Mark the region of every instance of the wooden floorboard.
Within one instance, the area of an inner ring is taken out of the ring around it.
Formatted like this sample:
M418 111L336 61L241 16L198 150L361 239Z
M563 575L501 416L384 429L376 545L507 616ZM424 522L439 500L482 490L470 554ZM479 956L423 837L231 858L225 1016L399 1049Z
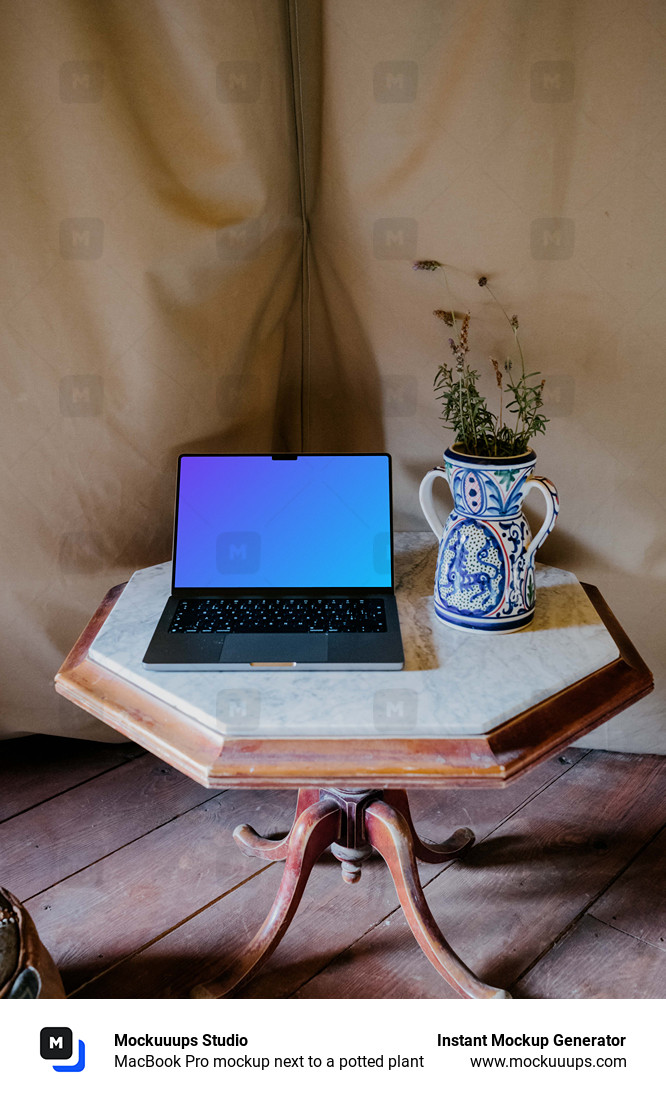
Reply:
M251 808L259 827L269 832L287 821L294 796L282 791L262 792L226 791L163 825L39 895L30 909L36 925L62 974L66 990L70 993L97 974L158 937L254 874L265 872L264 864L246 858L228 839L239 818L238 803ZM247 900L254 919L254 897L248 891Z
M289 995L365 932L386 917L398 905L393 884L380 858L364 868L361 880L356 886L344 885L337 862L329 855L314 869L298 913L279 948L256 979L243 992L244 996L268 997ZM148 989L144 996L187 996L193 984L194 971L200 982L215 977L229 958L251 938L268 911L277 890L282 870L274 865L251 883L252 905L248 905L246 888L232 893L138 955L85 988L85 995L111 997L136 995L136 988ZM572 751L564 757L547 762L505 789L485 791L416 791L411 798L414 816L421 834L430 838L443 838L460 825L472 827L479 838L485 836L543 788L561 778L585 753ZM219 838L225 859L238 858L228 832ZM425 882L441 871L439 866L423 866L422 877ZM262 861L241 856L249 872L261 869ZM192 965L198 944L202 954L197 965ZM248 802L249 820L255 822ZM162 969L169 975L164 984Z
M590 914L599 920L634 937L661 948L666 944L666 829L660 832L628 868L590 909Z
M103 744L66 738L36 735L0 742L0 822L5 820L47 799L63 792L145 753L143 749L129 741L119 744Z
M230 833L243 820L269 835L289 829L295 801L294 791L207 790L130 744L112 745L37 737L0 744L0 884L23 897L62 973L68 994L84 998L183 997L198 983L214 977L255 932L271 905L283 868L241 854ZM666 758L570 749L501 790L417 790L410 797L419 833L437 841L462 824L474 827L478 843L461 862L421 868L428 901L451 944L483 979L509 987L520 997L666 997ZM358 885L346 886L330 853L315 867L296 918L273 958L240 995L247 997L347 998L444 998L455 997L417 948L398 907L389 873L380 858L370 860Z
M516 996L522 998L643 999L664 998L666 991L666 952L603 923L586 914L567 935L519 982L514 991Z
M23 901L29 898L157 827L166 821L211 798L214 794L154 757L145 754L121 767L108 771L5 822L0 833L2 878L12 884L11 891Z
M454 863L430 883L425 892L434 915L451 946L483 980L507 989L606 888L661 826L666 810L666 759L595 752L588 755L483 842L475 846L461 862ZM298 992L299 997L447 997L451 994L417 947L400 912L385 924L378 925Z

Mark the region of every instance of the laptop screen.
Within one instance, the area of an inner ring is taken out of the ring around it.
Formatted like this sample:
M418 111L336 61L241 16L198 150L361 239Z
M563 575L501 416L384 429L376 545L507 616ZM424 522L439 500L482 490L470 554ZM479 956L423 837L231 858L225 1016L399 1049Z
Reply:
M315 589L392 588L390 458L384 455L229 456L191 455L180 456L174 558L174 589Z

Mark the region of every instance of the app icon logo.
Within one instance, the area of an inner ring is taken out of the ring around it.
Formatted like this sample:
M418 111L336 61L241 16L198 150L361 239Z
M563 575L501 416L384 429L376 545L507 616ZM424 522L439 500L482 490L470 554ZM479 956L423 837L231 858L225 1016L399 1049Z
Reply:
M68 1061L72 1058L73 1050L73 1035L71 1029L67 1027L44 1027L40 1032L40 1054L43 1059L54 1061ZM81 1072L85 1067L85 1046L83 1041L78 1039L78 1061L74 1064L65 1064L51 1065L55 1072Z

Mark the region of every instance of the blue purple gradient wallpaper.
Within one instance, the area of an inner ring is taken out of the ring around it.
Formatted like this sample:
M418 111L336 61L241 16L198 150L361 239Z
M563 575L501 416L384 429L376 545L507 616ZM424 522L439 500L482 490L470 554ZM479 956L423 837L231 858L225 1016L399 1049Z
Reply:
M268 456L198 456L181 456L174 584L176 588L321 588L390 587L390 495L389 458L385 455L305 455L293 460L275 460Z

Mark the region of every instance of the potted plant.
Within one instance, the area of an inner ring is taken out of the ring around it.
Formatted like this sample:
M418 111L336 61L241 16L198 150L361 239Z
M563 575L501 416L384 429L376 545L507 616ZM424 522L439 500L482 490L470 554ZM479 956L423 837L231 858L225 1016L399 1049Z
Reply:
M504 358L503 370L495 357L490 359L499 391L498 412L492 413L478 388L480 373L469 364L469 312L459 319L453 309L435 309L435 316L454 332L448 339L453 362L439 365L433 384L444 424L455 432L455 442L444 452L444 465L427 472L420 486L420 502L426 518L440 542L435 584L435 612L445 623L458 629L505 633L524 628L533 620L535 603L534 560L536 551L554 527L559 508L556 488L546 478L533 475L537 457L529 445L536 434L543 433L548 422L542 411L544 382L538 372L527 372L518 330L518 317L509 315L499 306L511 329L520 364L519 371L511 358ZM546 502L546 518L533 538L521 505L532 487L541 490ZM432 490L437 477L448 480L455 504L444 526L434 508ZM413 265L417 271L441 271L448 286L444 265L434 260L422 260ZM485 276L477 281L498 302Z

